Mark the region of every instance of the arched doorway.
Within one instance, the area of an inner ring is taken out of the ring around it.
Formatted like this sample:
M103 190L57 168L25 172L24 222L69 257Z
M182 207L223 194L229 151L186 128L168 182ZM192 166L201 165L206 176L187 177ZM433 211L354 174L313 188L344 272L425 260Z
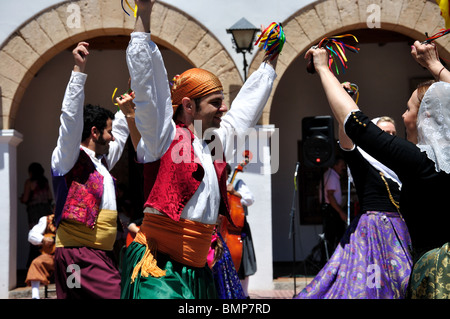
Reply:
M406 102L409 97L411 82L430 75L411 59L409 46L415 39L424 40L426 31L431 35L445 27L436 3L429 1L408 1L391 3L381 2L380 28L368 29L367 20L370 13L366 11L368 2L351 2L347 8L342 2L328 1L318 1L299 11L282 24L288 40L278 61L277 70L278 75L273 93L261 119L260 123L273 125L280 131L280 163L278 172L272 176L273 252L275 262L292 261L292 243L287 234L289 229L293 187L292 180L295 164L299 159L298 143L301 139L301 123L303 117L319 115L331 115L327 102L318 77L307 73L303 57L306 50L327 36L349 33L356 34L360 42L361 51L356 56L349 52L349 69L338 78L344 81L356 81L361 89L360 105L371 117L379 116L381 112L388 115L393 113L400 129L403 125L401 118ZM297 216L297 237L296 256L297 260L303 260L318 241L318 235L321 231L322 224L302 224L298 222L303 216ZM446 60L449 55L448 37L443 37L437 43L441 57ZM251 69L257 67L256 63L252 63ZM298 204L303 205L299 196ZM399 134L403 136L402 129Z
M311 46L317 44L323 37L348 33L355 30L361 30L370 28L393 32L413 39L424 40L426 31L430 36L445 28L444 21L440 16L440 10L435 1L414 0L410 1L394 1L390 2L382 1L375 2L371 1L341 1L328 0L324 1L317 1L303 8L282 23L287 41L278 60L277 71L278 76L274 85L275 88L260 120L260 124L270 124L270 111L273 104L273 95L284 73L297 58L302 56ZM450 37L443 37L434 42L439 46L440 57L450 60ZM264 52L259 51L250 65L250 72L254 71L258 66Z
M15 204L22 191L28 164L32 161L38 161L46 164L46 176L50 177L49 159L56 140L62 96L73 64L70 51L80 41L91 40L99 59L91 59L93 67L86 86L87 96L100 97L95 103L113 108L111 100L112 89L118 87L119 93L125 86L128 78L124 55L124 47L134 26L134 18L128 16L119 8L115 9L97 2L83 0L68 2L49 8L35 16L17 30L4 44L0 49L0 77L2 81L1 111L2 119L0 126L5 132L10 129L20 136L23 129L23 143L17 148L20 166L3 167L15 182L10 184L12 194L8 200L14 202L10 210L4 211L7 227L4 240L6 266L1 271L6 275L0 281L8 283L0 295L7 298L7 291L15 287L17 262L20 257L22 244L27 245L22 233L18 233L18 212L23 215L25 207ZM183 71L188 66L202 67L216 73L222 80L228 101L242 82L239 72L224 48L205 28L192 18L164 4L157 3L153 21L157 25L163 25L168 28L152 28L152 39L162 47L174 67L168 71L169 76L177 74L176 65ZM79 20L73 20L73 14L79 13ZM53 71L59 74L60 78L52 78ZM18 234L23 240L17 243Z

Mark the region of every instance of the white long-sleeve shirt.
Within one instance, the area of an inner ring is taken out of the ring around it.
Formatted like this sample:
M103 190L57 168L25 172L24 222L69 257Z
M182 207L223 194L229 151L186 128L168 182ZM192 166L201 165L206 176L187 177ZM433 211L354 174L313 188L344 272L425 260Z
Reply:
M152 162L160 159L170 146L175 136L176 126L172 119L173 113L170 89L167 74L161 54L157 46L150 38L150 33L133 32L127 51L127 62L131 79L131 84L135 94L134 102L136 106L136 125L141 134L141 140L137 149L137 157L140 162L145 163ZM232 104L230 110L222 118L221 126L214 131L223 146L226 158L232 156L234 151L235 136L239 142L256 123L269 97L276 74L271 65L263 63L247 80ZM197 221L207 224L212 224L216 223L220 201L220 193L217 178L209 148L204 140L195 136L193 143L194 153L199 159L205 171L205 175L197 191L182 211L181 218Z
M80 145L83 128L83 112L85 95L84 90L87 74L72 71L70 79L65 92L60 119L61 124L59 130L59 136L57 141L57 145L52 154L51 165L53 174L57 176L62 176L68 173L74 166L78 158L81 147L90 157L97 170L104 178L104 187L100 209L116 210L117 206L113 179L108 170L101 162L101 157L97 158L94 152ZM129 131L125 116L120 110L115 115L112 127L112 134L116 140L110 142L109 153L105 157L109 170L111 170L120 158L129 134Z
M254 203L255 199L253 194L248 187L244 181L240 179L240 180L237 181L235 186L235 190L240 193L241 197L241 204L245 206L250 206Z
M47 227L47 216L44 216L39 219L38 225L37 223L29 232L28 237L28 241L32 244L37 246L42 244L42 239L43 241L45 231Z

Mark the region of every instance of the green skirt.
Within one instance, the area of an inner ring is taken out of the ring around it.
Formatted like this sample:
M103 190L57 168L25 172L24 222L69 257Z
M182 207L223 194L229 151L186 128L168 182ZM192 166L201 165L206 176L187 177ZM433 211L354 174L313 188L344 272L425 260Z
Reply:
M409 294L412 299L450 299L450 243L446 243L442 247L431 250L426 253L418 260L413 269L409 286Z
M134 267L142 258L145 252L145 246L136 242L132 242L125 252L122 265L121 298L124 299L218 299L213 276L210 268L206 265L202 268L190 267L180 263L173 261L166 255L158 252L156 257L158 266L162 269L166 271L166 275L159 278L149 276L144 277L139 273L135 279L134 283L131 283L131 277Z

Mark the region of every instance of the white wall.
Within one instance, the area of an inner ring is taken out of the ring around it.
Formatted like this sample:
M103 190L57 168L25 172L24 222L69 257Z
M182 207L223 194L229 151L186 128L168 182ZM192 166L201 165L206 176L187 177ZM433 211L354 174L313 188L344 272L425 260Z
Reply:
M237 173L236 180L241 179L246 183L255 198L253 205L249 206L247 219L251 231L253 244L255 251L257 266L257 270L255 274L249 277L249 290L268 290L273 288L273 271L272 254L273 248L272 235L272 195L271 175L272 169L277 169L277 163L273 164L273 157L270 156L270 145L278 136L273 126L269 125L257 126L248 136L247 143L237 153L235 161L228 159L233 169L242 161L242 156L243 150L249 150L252 154L252 158L249 163L244 168L243 172Z
M2 130L0 133L0 178L3 182L0 187L1 194L0 201L0 218L3 222L0 226L0 232L2 235L0 239L0 256L2 256L0 263L0 299L8 298L8 291L16 286L16 274L12 270L16 269L17 261L17 249L10 249L17 243L17 216L14 214L17 210L17 173L17 146L22 141L22 137L20 133L14 130Z

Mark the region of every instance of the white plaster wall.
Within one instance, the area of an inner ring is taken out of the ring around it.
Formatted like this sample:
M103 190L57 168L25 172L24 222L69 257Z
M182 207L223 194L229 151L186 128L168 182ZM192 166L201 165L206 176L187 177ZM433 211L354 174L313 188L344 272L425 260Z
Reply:
M16 277L15 273L9 271L16 269L17 259L16 250L11 250L10 247L15 245L17 241L17 233L16 229L17 221L17 217L15 213L17 210L17 165L16 167L17 146L22 141L22 137L20 133L14 130L2 130L0 133L0 181L1 179L0 190L2 196L0 196L0 218L2 222L0 225L0 248L0 275L0 299L8 298L8 293L16 284Z
M255 130L248 136L247 147L243 146L241 150L237 152L236 161L232 161L231 165L233 170L242 159L241 155L244 149L252 152L253 157L248 165L245 166L243 172L237 173L236 180L241 179L245 182L254 195L255 199L254 204L248 207L248 214L247 218L251 231L255 251L257 266L257 270L255 274L249 277L249 290L269 290L273 288L273 272L272 253L273 249L272 236L272 185L271 180L273 167L278 168L271 163L270 148L270 142L277 138L274 127L270 125L264 126L257 126Z

